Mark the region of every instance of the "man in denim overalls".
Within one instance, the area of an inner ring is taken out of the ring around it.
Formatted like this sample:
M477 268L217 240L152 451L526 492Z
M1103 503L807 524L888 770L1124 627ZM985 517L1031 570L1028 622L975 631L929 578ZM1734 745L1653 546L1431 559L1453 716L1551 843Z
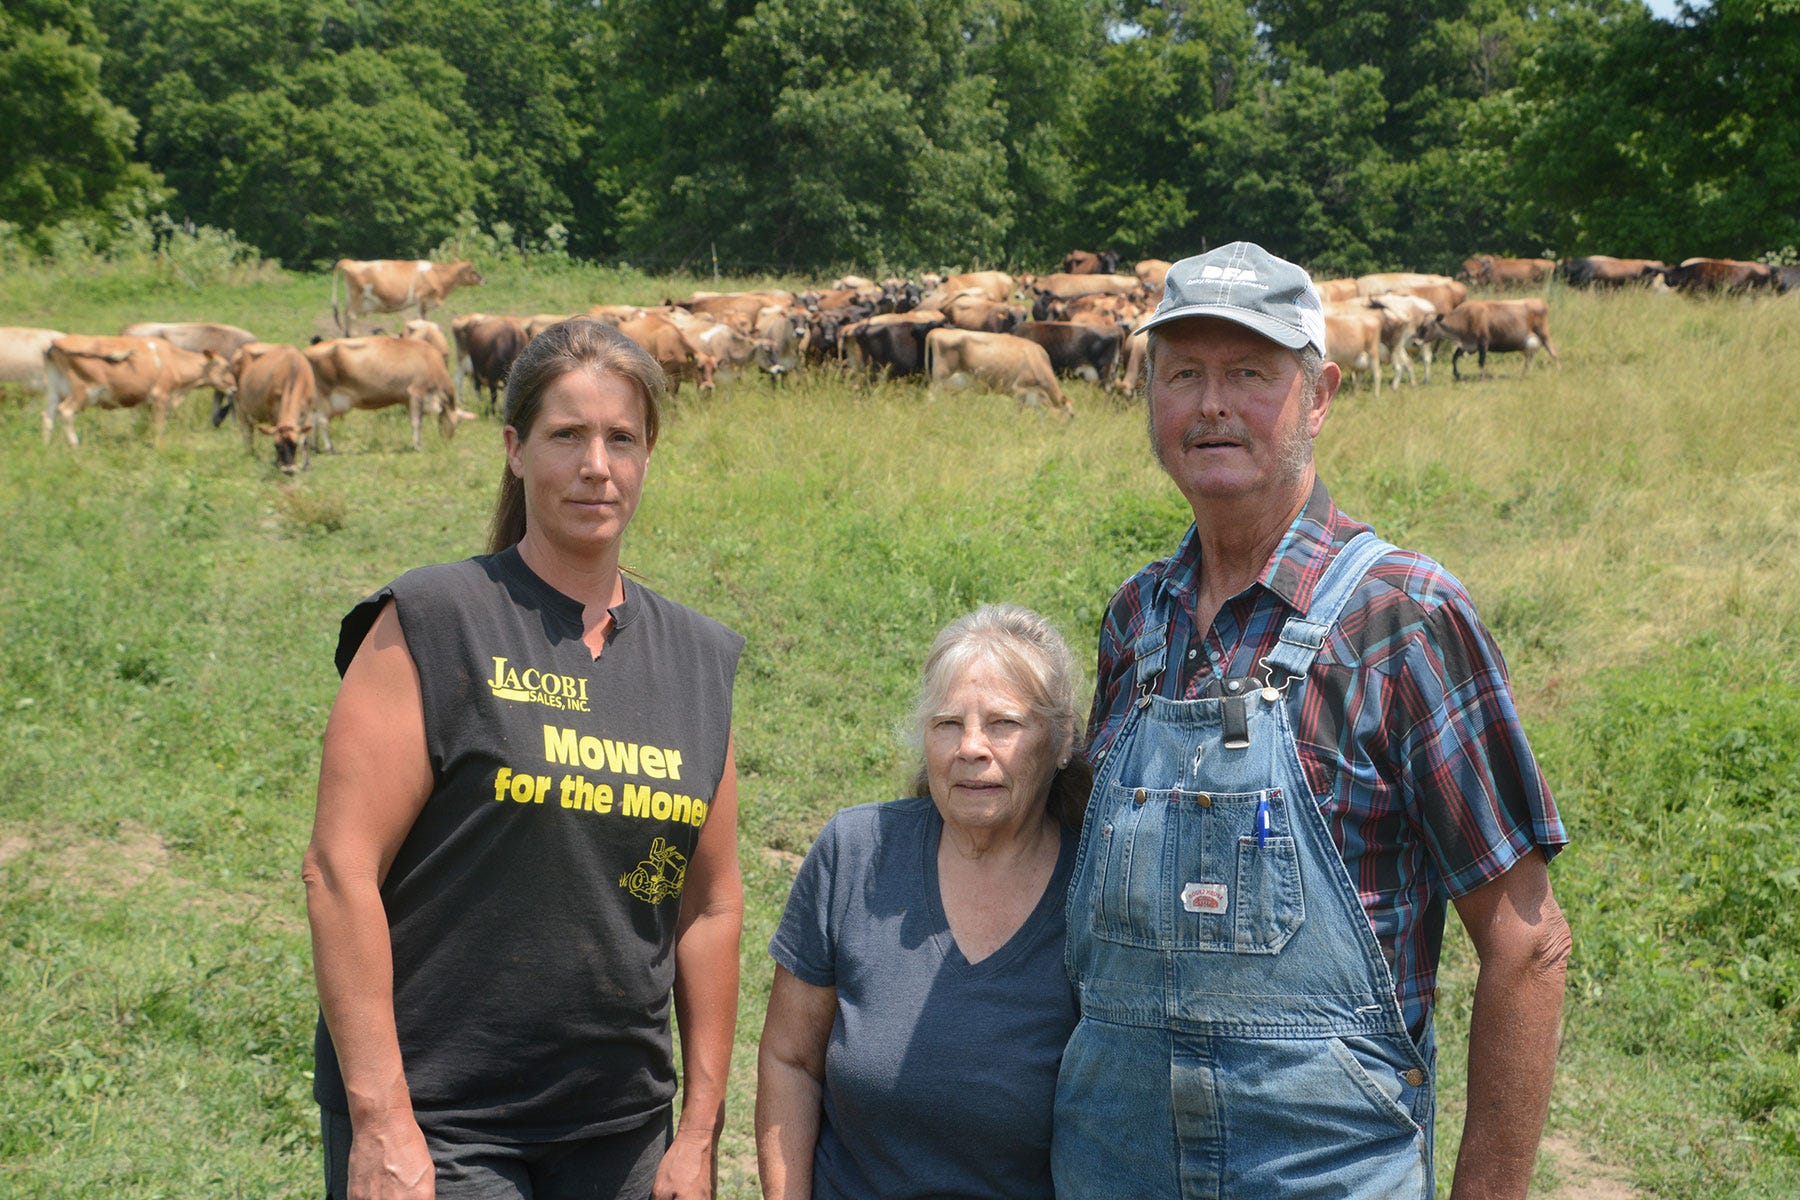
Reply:
M1153 1197L1430 1198L1435 1055L1431 1011L1446 902L1454 904L1481 960L1470 1027L1468 1108L1452 1193L1458 1199L1525 1196L1552 1079L1570 934L1551 893L1547 861L1568 839L1521 729L1501 657L1460 584L1432 559L1390 546L1338 510L1315 475L1312 450L1341 378L1326 354L1324 310L1306 272L1250 243L1236 243L1174 265L1153 319L1147 371L1151 444L1192 508L1196 522L1173 556L1141 570L1115 595L1102 628L1090 756L1097 772L1068 903L1068 960L1083 1014L1061 1064L1052 1159L1059 1200Z

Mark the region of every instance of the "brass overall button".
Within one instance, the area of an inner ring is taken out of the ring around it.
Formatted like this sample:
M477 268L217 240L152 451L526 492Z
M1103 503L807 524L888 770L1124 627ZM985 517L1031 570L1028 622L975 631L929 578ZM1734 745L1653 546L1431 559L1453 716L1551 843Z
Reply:
M1199 793L1196 797L1198 803L1201 808L1210 808L1213 802L1212 798L1209 794L1203 793Z
M1404 1079L1409 1086L1416 1087L1421 1086L1425 1080L1425 1076L1423 1071L1417 1068L1413 1068L1405 1072Z
M1143 788L1137 788L1134 793L1134 804L1142 806L1146 801L1146 790Z

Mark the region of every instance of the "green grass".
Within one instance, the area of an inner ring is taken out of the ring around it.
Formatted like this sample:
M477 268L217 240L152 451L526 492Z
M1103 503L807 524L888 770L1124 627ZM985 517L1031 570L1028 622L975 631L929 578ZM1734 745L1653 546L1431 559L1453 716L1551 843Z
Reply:
M0 1196L317 1195L317 1138L309 1089L314 1008L298 863L306 839L338 617L352 602L408 567L477 550L500 467L498 428L485 419L414 454L400 413L356 414L339 423L339 450L290 483L228 430L210 430L197 394L154 449L132 413L83 413L81 448L41 444L36 404L0 399L0 1147ZM1553 869L1577 941L1552 1125L1659 1198L1800 1195L1800 655L1800 454L1788 384L1800 366L1792 301L1697 303L1655 295L1592 297L1555 291L1551 324L1565 364L1518 380L1517 359L1501 357L1491 379L1340 398L1320 446L1321 470L1342 506L1396 539L1440 557L1469 587L1508 655L1532 735L1576 840ZM751 379L701 400L685 389L658 448L625 556L656 587L747 634L736 706L748 919L724 1193L753 1196L753 1060L770 971L765 949L796 859L837 806L898 794L906 767L894 736L930 636L949 618L991 598L1037 606L1087 648L1108 595L1131 570L1172 547L1189 515L1146 451L1141 413L1076 384L1072 427L981 394L934 397L904 384L860 389L815 376L781 387ZM9 275L0 322L106 333L131 320L206 316L297 342L329 323L324 277L230 271L197 289L166 276L62 268ZM652 301L696 283L564 268L490 273L488 287L453 297L452 310L567 311L604 300ZM1440 1005L1446 1081L1439 1157L1452 1163L1472 965L1453 932Z

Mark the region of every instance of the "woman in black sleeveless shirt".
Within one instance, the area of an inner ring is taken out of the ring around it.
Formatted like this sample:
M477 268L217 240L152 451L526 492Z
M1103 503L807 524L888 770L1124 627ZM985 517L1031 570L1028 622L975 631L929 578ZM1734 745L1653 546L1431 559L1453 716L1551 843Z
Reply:
M344 678L326 730L315 826L304 869L321 1007L314 1093L322 1109L328 1192L335 1197L702 1197L711 1195L735 1022L742 907L729 705L742 638L620 573L620 543L641 495L665 384L658 365L616 330L578 318L539 335L515 363L507 385L506 465L488 556L410 571L345 616L337 657ZM684 1104L671 1136L675 1076L668 1030L671 1000L683 1043Z

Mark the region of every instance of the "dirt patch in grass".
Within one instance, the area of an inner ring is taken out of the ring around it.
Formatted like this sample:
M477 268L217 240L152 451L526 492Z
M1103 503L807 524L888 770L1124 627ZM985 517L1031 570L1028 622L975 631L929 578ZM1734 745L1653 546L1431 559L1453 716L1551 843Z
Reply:
M1559 1183L1543 1200L1642 1200L1642 1194L1626 1182L1621 1171L1597 1160L1568 1137L1552 1134L1543 1139L1540 1151L1554 1163Z
M0 837L0 867L32 847L30 841L26 838L15 836Z
M121 824L116 837L76 842L56 852L51 864L55 875L75 884L83 891L99 897L116 897L134 889L168 866L170 851L162 835L130 821Z

